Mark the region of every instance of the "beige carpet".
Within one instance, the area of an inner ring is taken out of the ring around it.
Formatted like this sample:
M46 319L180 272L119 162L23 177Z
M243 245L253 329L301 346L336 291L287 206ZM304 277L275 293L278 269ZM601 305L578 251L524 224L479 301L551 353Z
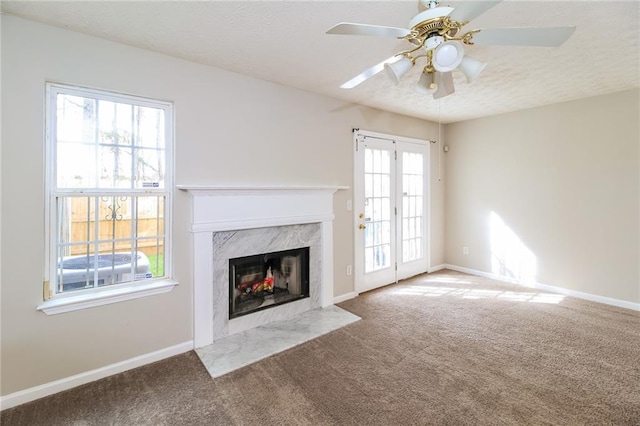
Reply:
M556 295L539 294L525 288L448 271L416 277L339 304L363 320L213 381L192 352L121 374L2 412L2 425L84 425L101 424L134 425L173 425L196 424L221 425L566 425L640 425L640 313Z

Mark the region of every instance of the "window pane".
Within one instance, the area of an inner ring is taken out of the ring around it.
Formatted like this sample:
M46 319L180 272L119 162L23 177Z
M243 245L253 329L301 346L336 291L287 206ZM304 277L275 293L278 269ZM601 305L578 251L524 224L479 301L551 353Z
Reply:
M165 277L164 269L165 271L164 258L164 239L157 239L153 241L154 245L150 247L145 244L145 248L144 250L147 254L147 256L149 263L150 272L154 278ZM138 275L135 279L141 279Z
M115 145L132 146L133 123L132 122L133 118L132 114L133 106L128 104L112 102L110 101L100 100L98 103L99 129L99 138L101 143Z
M131 188L132 166L132 149L128 148L124 148L117 146L107 146L100 147L99 154L99 182L98 186L101 188Z
M48 149L52 158L47 158L49 190L47 195L52 201L52 216L47 228L51 236L49 277L56 293L76 291L165 276L170 262L165 229L167 206L171 201L171 192L146 190L170 188L171 135L169 131L172 114L164 115L171 108L167 103L117 94L48 83L47 118Z
M135 188L164 188L164 171L163 166L165 162L164 156L164 152L154 149L138 149L135 161Z
M131 197L113 196L111 197L100 197L99 204L98 233L99 243L99 252L104 253L131 252L133 247L133 242L131 238L131 209L130 205L131 201Z
M59 143L57 147L56 165L57 167L57 186L60 188L83 188L96 186L96 146L94 145L75 143Z
M134 145L142 147L165 149L165 141L163 129L164 129L164 111L158 109L146 107L137 107L135 109L135 134Z
M66 251L61 249L57 258L58 282L58 292L65 291L79 290L87 288L92 288L96 284L95 279L94 258L95 246L90 245L84 254L70 256L64 253Z
M56 204L57 229L56 240L57 292L71 291L117 284L155 277L163 277L165 273L164 226L164 216L166 197L162 196L118 196L86 197L80 196L58 197Z
M57 178L57 187L61 189L70 188L165 188L165 165L166 132L164 110L156 108L135 106L128 103L94 99L89 97L83 97L59 94L57 98L56 121L57 128L55 145Z
M137 207L136 205L137 212L136 237L152 237L164 235L164 197L136 197Z
M74 255L86 252L86 244L95 238L95 197L69 197L60 202L67 205L71 214L65 212L59 215L59 220L65 222L69 230L68 237L61 235L59 239L62 243L67 242L72 243L69 254Z
M94 99L88 99L76 96L62 94L58 94L57 99L57 107L56 114L58 119L56 137L58 142L72 142L91 143L95 142L95 137L96 115L95 116L96 102Z
M106 286L142 279L151 278L149 261L146 255L141 252L133 253L129 252L107 253L98 253L92 252L86 254L74 256L65 256L58 264L60 273L59 284L63 291L69 291Z

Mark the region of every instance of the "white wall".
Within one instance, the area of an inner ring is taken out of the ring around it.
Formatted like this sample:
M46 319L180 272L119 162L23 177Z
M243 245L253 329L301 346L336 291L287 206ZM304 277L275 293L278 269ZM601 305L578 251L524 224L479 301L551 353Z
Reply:
M171 101L175 103L176 131L176 184L235 184L244 183L328 185L353 185L352 127L423 139L437 139L437 124L357 106L348 106L337 100L28 21L2 15L2 266L2 396L192 340L192 289L189 197L181 191L176 191L173 223L175 278L181 282L171 293L48 317L35 309L42 300L44 252L44 94L46 81L74 84ZM353 264L353 219L345 204L352 196L351 190L337 193L334 200L335 296L353 291L353 281L345 275L346 264ZM432 265L443 263L443 184L432 174L432 227L438 231L431 242ZM434 162L438 146L431 144Z
M446 157L446 262L453 265L635 303L640 302L640 229L639 90L617 93L448 125L447 140L450 150ZM469 255L462 255L463 246L468 246Z

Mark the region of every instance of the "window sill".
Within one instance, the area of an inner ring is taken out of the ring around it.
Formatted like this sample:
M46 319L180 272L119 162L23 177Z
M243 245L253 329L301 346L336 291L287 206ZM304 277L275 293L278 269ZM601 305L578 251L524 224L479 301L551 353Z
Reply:
M166 279L143 284L139 284L120 287L113 289L106 289L97 292L72 296L52 298L39 305L37 309L48 315L52 315L100 306L169 292L179 283L173 280Z

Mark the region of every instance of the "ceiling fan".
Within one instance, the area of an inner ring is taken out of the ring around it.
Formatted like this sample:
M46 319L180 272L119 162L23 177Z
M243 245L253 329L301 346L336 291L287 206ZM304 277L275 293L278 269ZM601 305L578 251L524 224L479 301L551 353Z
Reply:
M451 71L456 70L462 72L470 83L479 76L486 64L465 54L464 46L479 45L537 46L550 47L561 46L573 33L576 27L531 27L463 30L465 25L503 0L481 1L469 1L456 8L439 6L439 0L420 0L421 10L409 23L409 29L394 27L344 22L339 23L328 30L327 34L397 37L410 43L411 47L365 70L340 86L344 89L351 89L385 69L393 82L397 85L401 78L415 65L418 60L424 58L426 63L417 84L416 89L419 93L430 95L437 99L453 94L455 90Z

